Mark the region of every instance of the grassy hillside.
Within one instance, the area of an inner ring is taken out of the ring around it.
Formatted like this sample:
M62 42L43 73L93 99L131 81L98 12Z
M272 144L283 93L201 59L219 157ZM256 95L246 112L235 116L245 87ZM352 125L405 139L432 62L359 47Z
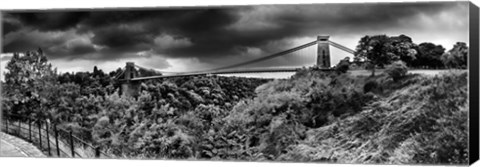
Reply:
M378 98L372 101L356 114L348 117L338 119L325 126L308 130L306 134L306 139L294 145L288 146L288 152L278 157L283 160L304 161L328 161L346 163L404 163L466 164L468 160L468 99L467 72L457 73L452 72L437 76L429 76L411 75L396 83L389 81L386 77L380 76L374 79L378 84L377 90Z

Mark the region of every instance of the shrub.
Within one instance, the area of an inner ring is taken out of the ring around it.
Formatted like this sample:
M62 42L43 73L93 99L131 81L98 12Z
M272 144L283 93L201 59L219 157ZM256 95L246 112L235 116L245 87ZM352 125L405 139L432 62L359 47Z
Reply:
M364 93L370 92L373 91L378 88L378 84L377 81L373 80L371 80L366 83L365 84L363 88Z
M287 160L294 158L313 161L322 159L330 162L349 163L395 163L412 164L417 163L440 164L468 164L468 100L467 73L459 74L450 73L434 77L423 77L418 83L409 85L373 102L364 107L363 111L355 115L341 119L330 124L308 131L306 141L290 146L288 152L279 156Z
M336 65L335 70L340 73L345 73L349 70L350 64L349 57L346 57L346 58L342 60Z
M395 81L397 81L405 76L406 76L408 69L404 62L400 61L397 61L388 66L384 73L386 73Z

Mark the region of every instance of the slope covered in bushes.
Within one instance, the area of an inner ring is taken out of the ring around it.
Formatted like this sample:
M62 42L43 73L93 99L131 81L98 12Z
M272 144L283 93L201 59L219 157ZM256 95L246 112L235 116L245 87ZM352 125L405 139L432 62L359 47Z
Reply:
M388 74L382 74L374 77L360 76L353 76L348 73L333 73L304 69L288 79L273 80L257 87L253 90L251 82L241 78L190 78L142 84L142 94L136 99L120 96L116 94L76 98L73 109L70 113L75 119L64 125L82 134L115 156L133 158L235 160L255 160L314 161L352 163L446 163L466 164L468 129L467 73L450 73L435 77L416 75L408 75L394 81Z
M288 152L279 157L284 160L307 161L325 160L346 163L401 163L452 164L466 164L468 160L468 102L467 73L448 73L440 76L431 77L423 76L413 76L405 79L395 84L405 86L393 91L384 97L378 99L365 106L363 110L356 115L335 121L328 125L308 131L306 139L290 147Z

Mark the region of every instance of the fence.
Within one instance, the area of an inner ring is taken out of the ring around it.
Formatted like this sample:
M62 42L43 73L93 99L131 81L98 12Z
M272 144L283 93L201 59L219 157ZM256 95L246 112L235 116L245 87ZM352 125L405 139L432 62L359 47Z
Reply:
M72 131L68 131L48 122L35 120L28 117L17 115L8 114L4 113L2 119L3 124L1 130L9 134L25 139L35 145L50 157L59 157L82 158L110 158L107 154L102 151L99 146L94 146L74 135Z

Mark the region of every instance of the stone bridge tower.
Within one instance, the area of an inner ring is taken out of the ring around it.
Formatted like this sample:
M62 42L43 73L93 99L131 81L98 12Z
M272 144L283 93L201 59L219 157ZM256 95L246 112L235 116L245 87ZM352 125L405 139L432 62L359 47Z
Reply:
M328 36L321 35L317 37L318 44L317 55L317 62L316 66L320 68L330 68L330 58L329 41L329 36Z
M137 77L137 71L136 71L134 62L127 62L124 74L122 81L121 87L122 95L124 95L130 97L130 96L137 97L139 93L140 84L136 81L134 81L130 80Z

